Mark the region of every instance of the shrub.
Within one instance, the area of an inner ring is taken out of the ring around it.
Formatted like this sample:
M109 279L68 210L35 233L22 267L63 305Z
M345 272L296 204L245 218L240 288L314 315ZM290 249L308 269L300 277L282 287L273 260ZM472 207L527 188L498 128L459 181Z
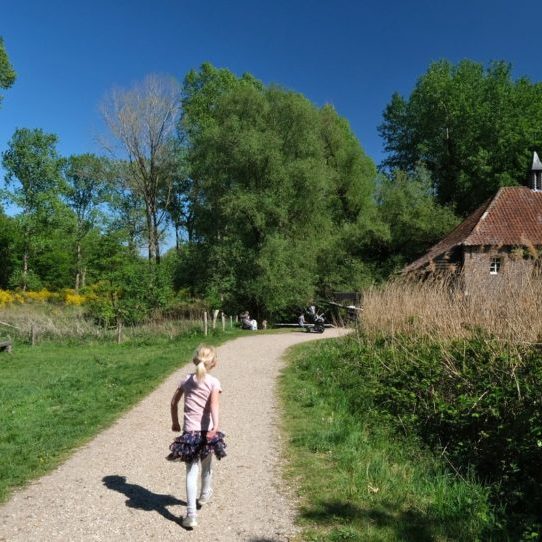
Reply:
M5 290L0 290L0 306L3 306L11 304L15 301L15 297L13 293Z
M153 310L165 307L173 295L169 282L167 271L145 262L134 264L113 272L105 279L94 285L88 304L87 313L100 325L107 327L115 325L119 322L129 325L135 325L142 322L150 315Z
M542 536L540 509L542 502L542 413L539 395L542 387L542 353L538 344L542 331L542 283L539 277L520 284L508 284L494 296L482 291L472 291L465 297L459 289L445 281L415 282L400 280L366 293L359 339L356 343L355 370L350 372L349 385L359 389L359 408L375 408L389 416L398 429L418 436L447 459L452 470L461 475L471 471L489 487L494 504L505 512L502 519L514 539Z
M58 297L56 293L51 292L46 289L42 289L38 291L24 291L20 292L20 296L21 295L25 302L31 302L44 303L49 302Z

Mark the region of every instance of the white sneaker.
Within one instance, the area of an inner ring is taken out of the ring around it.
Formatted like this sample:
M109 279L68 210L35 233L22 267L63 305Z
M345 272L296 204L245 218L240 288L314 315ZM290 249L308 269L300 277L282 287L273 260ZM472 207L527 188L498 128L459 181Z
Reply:
M191 529L197 526L197 517L195 516L187 516L182 519L182 526L186 528L191 528Z
M211 489L206 495L202 494L202 496L198 499L198 503L201 505L205 505L209 503L211 500L213 494L213 490Z

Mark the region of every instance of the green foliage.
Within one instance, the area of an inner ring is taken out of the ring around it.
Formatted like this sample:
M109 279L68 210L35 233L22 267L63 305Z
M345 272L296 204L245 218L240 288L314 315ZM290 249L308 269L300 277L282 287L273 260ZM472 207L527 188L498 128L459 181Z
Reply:
M97 227L102 216L101 206L105 203L111 173L111 169L109 161L92 154L81 155L69 157L64 164L63 175L65 182L65 199L75 218L74 222L72 267L75 275L74 280L76 290L85 283L87 254L84 240L93 228Z
M22 210L17 218L23 240L23 267L21 276L24 289L28 286L25 282L28 273L32 271L33 257L43 241L47 239L48 233L59 224L58 218L63 211L62 204L59 198L61 160L56 150L57 137L53 134L48 134L39 129L17 129L8 144L8 148L2 155L2 164L6 171L5 181L7 189L2 194L8 201Z
M436 201L429 174L423 167L418 167L414 173L410 175L397 169L392 177L382 177L378 190L379 212L382 221L389 228L390 236L388 241L382 248L387 251L386 263L391 269L400 267L422 255L429 247L436 243L456 226L459 220L449 207L441 206Z
M56 195L59 188L61 160L56 150L58 139L56 135L44 133L40 128L32 130L24 128L17 129L8 144L8 149L2 155L2 164L6 171L6 185L14 188L4 194L10 202L23 209L27 213L46 213L52 211L57 200Z
M73 211L77 218L77 222L80 238L84 236L96 223L99 217L100 211L99 207L106 201L107 193L107 184L111 176L111 167L109 161L93 154L71 155L64 163L62 172L65 182L65 198L68 205Z
M443 59L431 65L425 74L420 77L411 95L406 99L397 94L393 96L384 113L384 120L379 129L389 155L383 164L389 168L412 172L421 163L428 169L432 176L440 204L451 204L460 215L465 215L495 193L499 187L523 182L532 152L542 146L542 131L539 120L542 114L542 87L524 78L513 80L510 65L504 62L494 62L486 69L480 64L466 60L454 65Z
M171 280L169 268L151 264L147 262L136 261L129 265L127 263L110 273L92 288L95 298L88 304L88 314L99 324L106 327L113 326L121 322L127 325L135 325L142 322L150 315L153 310L165 307L172 297Z
M468 476L462 478L450 475L442 458L431 454L416 438L397 434L395 421L379 410L373 399L372 386L380 373L371 371L376 364L374 355L365 360L366 349L352 339L338 341L324 341L296 349L281 381L282 394L286 411L285 424L290 439L288 469L301 495L300 519L303 527L302 539L321 542L329 540L427 541L434 540L481 540L493 529L494 517L488 504L487 491Z
M0 289L7 289L9 284L9 280L15 270L18 266L17 261L16 246L21 243L20 236L20 232L16 221L12 218L7 216L0 208Z
M250 74L246 74L238 79L230 70L217 68L209 63L203 63L199 70L190 69L183 82L182 100L183 110L182 127L193 138L203 131L212 127L215 123L213 109L221 97L241 86L247 85L262 89L263 85Z
M15 81L16 77L16 74L11 65L4 45L3 39L0 36L0 88L7 89L11 87ZM0 96L0 104L2 100L2 96Z
M375 166L364 153L345 120L340 118L330 106L319 109L301 95L275 86L265 87L248 74L238 79L231 72L204 65L199 72L190 72L185 83L184 115L182 124L189 141L188 155L192 187L189 201L193 215L193 238L187 249L188 259L182 259L177 277L180 285L195 287L195 291L231 310L249 309L258 316L278 315L289 307L304 304L325 287L336 287L336 262L345 250L353 228L362 236L369 228L370 217L376 218L373 201ZM368 272L368 267L358 266L359 273L348 282L348 270L341 275L340 283L355 287L361 282L359 274ZM190 269L196 274L198 284L183 282ZM334 271L321 268L322 264L331 265Z
M335 352L332 380L340 383L354 413L377 411L401 432L421 439L447 460L453 471L466 477L473 472L488 488L496 511L506 511L498 517L498 522L513 539L520 539L524 534L540 528L539 510L542 499L542 417L540 411L539 389L542 384L542 358L536 349L511 347L481 335L470 340L457 341L447 345L409 337L383 338L378 340L346 341Z

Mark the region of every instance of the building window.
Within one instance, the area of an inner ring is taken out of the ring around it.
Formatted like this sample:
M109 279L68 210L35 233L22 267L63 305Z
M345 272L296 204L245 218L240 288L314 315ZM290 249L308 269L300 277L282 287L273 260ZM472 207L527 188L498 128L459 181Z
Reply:
M498 257L493 257L491 258L490 267L490 273L491 275L495 275L499 273L501 269L502 263L502 258Z

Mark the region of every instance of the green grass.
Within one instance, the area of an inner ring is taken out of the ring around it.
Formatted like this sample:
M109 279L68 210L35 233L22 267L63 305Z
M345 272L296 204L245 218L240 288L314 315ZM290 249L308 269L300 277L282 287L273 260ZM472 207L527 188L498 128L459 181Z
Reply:
M30 479L43 474L58 465L76 447L113 422L118 416L157 386L167 375L187 362L196 346L205 339L201 336L190 336L169 340L163 338L120 344L72 342L68 344L45 343L37 347L17 346L12 354L0 354L0 476L0 502L6 500L12 488L23 485ZM216 344L240 334L237 330L205 338L206 343Z
M377 411L352 409L356 391L348 390L348 382L343 382L334 371L334 361L339 353L341 342L333 341L320 342L298 347L290 354L288 366L281 378L281 392L285 414L284 430L289 440L287 473L298 490L301 504L299 519L302 528L301 541L423 541L486 540L488 527L493 521L486 490L472 481L458 478L417 442L400 437Z

